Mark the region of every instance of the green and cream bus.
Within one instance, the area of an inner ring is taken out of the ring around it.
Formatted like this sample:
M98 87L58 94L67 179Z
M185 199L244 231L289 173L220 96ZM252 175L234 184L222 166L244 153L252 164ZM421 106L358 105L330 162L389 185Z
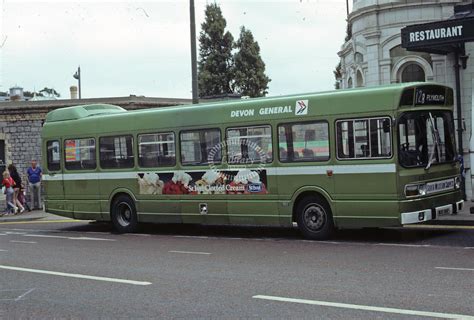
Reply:
M296 222L303 235L311 239L327 239L335 228L393 227L428 221L446 214L454 214L462 209L460 166L457 160L453 114L453 89L432 83L410 83L379 87L293 95L130 111L111 105L85 105L54 110L48 114L42 132L42 142L46 212L77 219L111 221L119 232L133 232L140 222L163 223L221 224L292 226Z

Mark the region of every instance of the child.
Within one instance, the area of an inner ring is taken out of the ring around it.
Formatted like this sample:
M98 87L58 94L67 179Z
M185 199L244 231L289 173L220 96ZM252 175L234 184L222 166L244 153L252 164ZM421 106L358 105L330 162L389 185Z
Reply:
M20 185L20 191L18 197L18 199L22 205L26 210L31 211L31 210L26 200L25 195L25 190L23 186L24 185ZM21 211L20 212L21 214Z
M10 175L8 171L4 171L2 184L5 188L6 200L7 206L6 215L12 214L10 215L12 215L16 213L18 209L13 203L14 196L14 192L13 187L15 184L14 180L10 177Z

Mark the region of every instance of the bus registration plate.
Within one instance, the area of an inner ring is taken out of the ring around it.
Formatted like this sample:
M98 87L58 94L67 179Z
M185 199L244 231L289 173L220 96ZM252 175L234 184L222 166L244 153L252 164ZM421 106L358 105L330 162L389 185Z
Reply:
M451 190L453 190L455 185L454 179L445 179L447 180L436 181L434 182L430 182L426 184L426 193L429 194L446 191Z
M436 208L436 215L439 216L448 215L452 214L452 205L448 205L444 206Z

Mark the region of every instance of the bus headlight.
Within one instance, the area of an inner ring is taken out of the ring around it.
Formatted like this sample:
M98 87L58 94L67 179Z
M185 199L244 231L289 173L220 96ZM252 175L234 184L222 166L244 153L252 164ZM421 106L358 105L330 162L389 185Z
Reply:
M461 187L461 179L458 175L456 178L455 176L455 188L458 189Z
M418 189L419 195L423 196L426 195L426 185L424 184L420 184L419 186L418 184Z
M422 196L426 195L426 185L424 184L413 184L411 185L406 185L405 188L405 194L407 197Z

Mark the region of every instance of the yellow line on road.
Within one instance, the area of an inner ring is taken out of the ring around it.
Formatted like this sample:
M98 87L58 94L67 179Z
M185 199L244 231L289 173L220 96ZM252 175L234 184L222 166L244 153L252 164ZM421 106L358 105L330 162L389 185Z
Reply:
M21 224L32 224L51 223L65 223L74 222L72 223L81 222L88 222L91 220L83 220L65 219L63 220L51 220L31 221L20 221L14 222L16 221L8 222L0 222L0 225Z

